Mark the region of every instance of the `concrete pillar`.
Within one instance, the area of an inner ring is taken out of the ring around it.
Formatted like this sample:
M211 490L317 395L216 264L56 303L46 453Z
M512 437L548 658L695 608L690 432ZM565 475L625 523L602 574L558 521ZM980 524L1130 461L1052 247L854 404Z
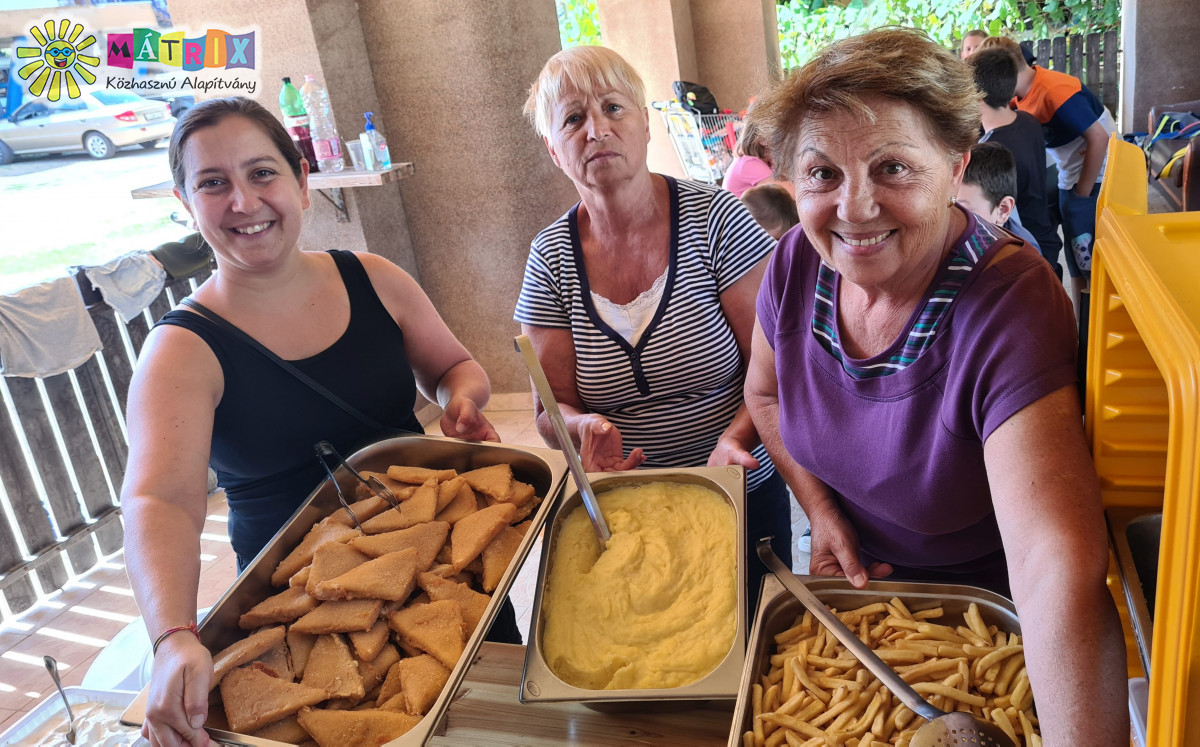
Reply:
M215 27L237 33L250 28L258 28L256 61L259 84L252 97L280 117L278 102L283 76L291 76L295 85L302 85L306 73L314 74L329 90L336 123L343 139L355 137L362 131L362 110L378 110L379 105L370 65L363 53L364 39L354 0L324 0L310 5L302 0L285 0L265 6L237 0L172 0L171 10L174 26L193 32ZM420 279L414 259L399 185L392 184L343 190L351 221L339 224L333 207L320 194L311 194L312 206L307 212L301 242L304 249L321 250L334 248L369 251L387 257ZM206 96L197 95L197 100L223 95L213 91Z
M1195 0L1127 0L1123 12L1124 63L1127 71L1122 77L1122 127L1128 131L1141 131L1146 128L1149 109L1154 105L1175 103L1200 99L1200 77L1196 72L1200 67L1200 46L1195 41L1200 35L1200 17Z
M447 323L488 372L494 392L529 392L528 375L513 349L512 336L520 328L511 321L531 238L579 199L572 184L553 164L542 143L520 112L530 85L560 44L554 3L523 0L405 0L361 0L358 4L370 66L379 95L381 120L394 159L414 161L417 175L400 183L422 285Z
M775 0L596 0L602 42L626 58L642 75L650 101L673 98L672 82L682 79L709 87L721 108L739 111L745 108L750 97L767 83L778 79L780 66ZM651 144L647 159L651 171L685 177L658 112L651 110Z
M690 0L596 0L602 43L617 52L638 71L644 82L648 101L668 100L673 97L672 83L677 80L697 81L698 73L693 36ZM685 178L685 173L674 151L660 114L651 107L650 114L651 140L647 159L650 171Z
M768 84L779 80L781 71L776 6L776 0L690 0L699 83L710 88L722 108L740 111L746 107L750 99Z

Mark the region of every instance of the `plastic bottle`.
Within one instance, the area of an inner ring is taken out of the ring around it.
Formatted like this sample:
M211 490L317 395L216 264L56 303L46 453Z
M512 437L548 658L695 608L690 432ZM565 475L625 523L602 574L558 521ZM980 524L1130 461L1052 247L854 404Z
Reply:
M280 93L280 108L283 115L283 122L285 127L300 151L302 156L309 162L311 171L319 171L318 165L313 146L308 115L305 109L300 93L292 84L289 77L283 77L283 87Z
M375 112L365 112L364 116L366 120L365 130L360 136L364 152L364 157L368 164L375 164L367 167L385 171L390 170L392 165L386 140L380 132L376 129L372 119L375 116ZM370 156L367 155L370 150Z
M341 144L334 120L327 90L316 81L313 75L305 75L305 82L300 91L304 107L308 113L313 146L320 172L341 172L344 167Z

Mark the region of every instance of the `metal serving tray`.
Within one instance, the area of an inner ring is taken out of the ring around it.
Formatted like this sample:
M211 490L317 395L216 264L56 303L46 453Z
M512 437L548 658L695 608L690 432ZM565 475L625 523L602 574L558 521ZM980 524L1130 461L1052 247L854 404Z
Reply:
M6 747L30 744L33 735L53 718L66 724L66 714L60 696L55 691L0 735L0 747ZM72 706L76 706L75 713L79 714L78 706L90 703L101 703L119 708L128 706L137 694L129 691L109 691L69 686L64 688L68 700ZM135 743L140 737L138 730L130 729L130 744Z
M1124 593L1143 671L1150 674L1154 611L1157 583L1162 520L1162 508L1124 507L1109 507L1105 511L1111 542L1117 561L1117 567Z
M866 589L855 589L845 578L833 577L800 576L802 580L822 602L840 611L849 610L898 597L913 611L942 606L948 619L962 618L972 602L977 604L984 622L1007 632L1020 633L1020 625L1013 602L994 592L972 586L915 582L871 581ZM775 645L774 636L792 626L797 616L803 614L805 607L770 573L764 577L762 594L752 630L727 747L741 747L743 733L752 729L752 709L750 693L753 683L769 670L769 660Z
M632 707L643 708L648 700L674 704L677 708L712 700L731 700L736 698L745 654L744 644L747 627L745 616L745 504L746 488L744 470L739 467L701 467L677 469L652 469L618 473L598 473L588 475L598 495L613 489L655 482L674 482L701 485L723 495L734 509L736 518L737 626L733 644L725 659L708 675L694 683L676 688L602 690L583 689L566 683L553 673L544 657L542 639L545 623L542 606L550 562L562 523L575 508L582 505L582 497L574 485L566 492L550 524L542 547L520 698L521 702L579 702L596 710L628 711Z
M437 731L439 724L499 609L559 495L567 472L566 459L556 450L416 435L393 438L372 444L347 457L346 461L354 469L384 472L392 464L464 471L501 463L511 463L514 478L530 484L544 500L530 517L531 524L494 593L480 624L466 642L464 650L445 687L423 720L414 729L388 745L422 745ZM215 653L247 635L236 624L241 615L268 596L279 592L269 582L273 571L316 523L340 506L332 483L327 479L320 484L239 577L199 626L201 641ZM123 723L140 725L144 721L148 686L122 716ZM337 471L339 483L348 496L354 493L353 479L342 470ZM248 745L274 745L279 743L232 734Z

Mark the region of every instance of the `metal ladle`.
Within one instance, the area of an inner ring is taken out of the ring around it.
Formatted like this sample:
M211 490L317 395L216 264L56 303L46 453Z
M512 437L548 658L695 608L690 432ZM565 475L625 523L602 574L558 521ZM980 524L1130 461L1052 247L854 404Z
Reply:
M592 486L588 480L580 458L575 449L566 425L543 369L529 339L525 334L514 338L516 348L521 354L532 379L540 399L554 429L560 447L566 458L570 472L581 494L584 505L600 543L601 550L605 549L611 537L611 533L602 514Z
M829 632L840 642L906 706L927 721L916 731L910 743L914 747L931 747L943 745L971 745L975 747L1017 747L1009 736L996 725L982 720L967 712L945 712L935 707L927 701L884 662L834 615L791 571L772 550L769 537L758 540L757 551L759 556L780 581Z
M52 657L48 655L44 657L44 664L52 679L63 701L69 720L69 730L66 735L66 739L69 744L74 745L76 741L76 730L74 724L74 718L69 701L61 683L58 671L58 666L56 660Z

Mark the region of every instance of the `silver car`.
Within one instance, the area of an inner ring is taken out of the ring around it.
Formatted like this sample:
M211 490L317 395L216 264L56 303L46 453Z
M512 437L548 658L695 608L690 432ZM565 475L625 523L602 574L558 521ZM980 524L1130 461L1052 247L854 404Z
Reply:
M15 155L71 152L84 151L93 158L104 159L112 157L120 147L137 144L150 149L159 140L170 136L176 122L167 103L149 100L128 92L100 90L82 94L80 98L51 103L38 99L28 101L18 108L11 117L0 119L0 164L11 163Z

